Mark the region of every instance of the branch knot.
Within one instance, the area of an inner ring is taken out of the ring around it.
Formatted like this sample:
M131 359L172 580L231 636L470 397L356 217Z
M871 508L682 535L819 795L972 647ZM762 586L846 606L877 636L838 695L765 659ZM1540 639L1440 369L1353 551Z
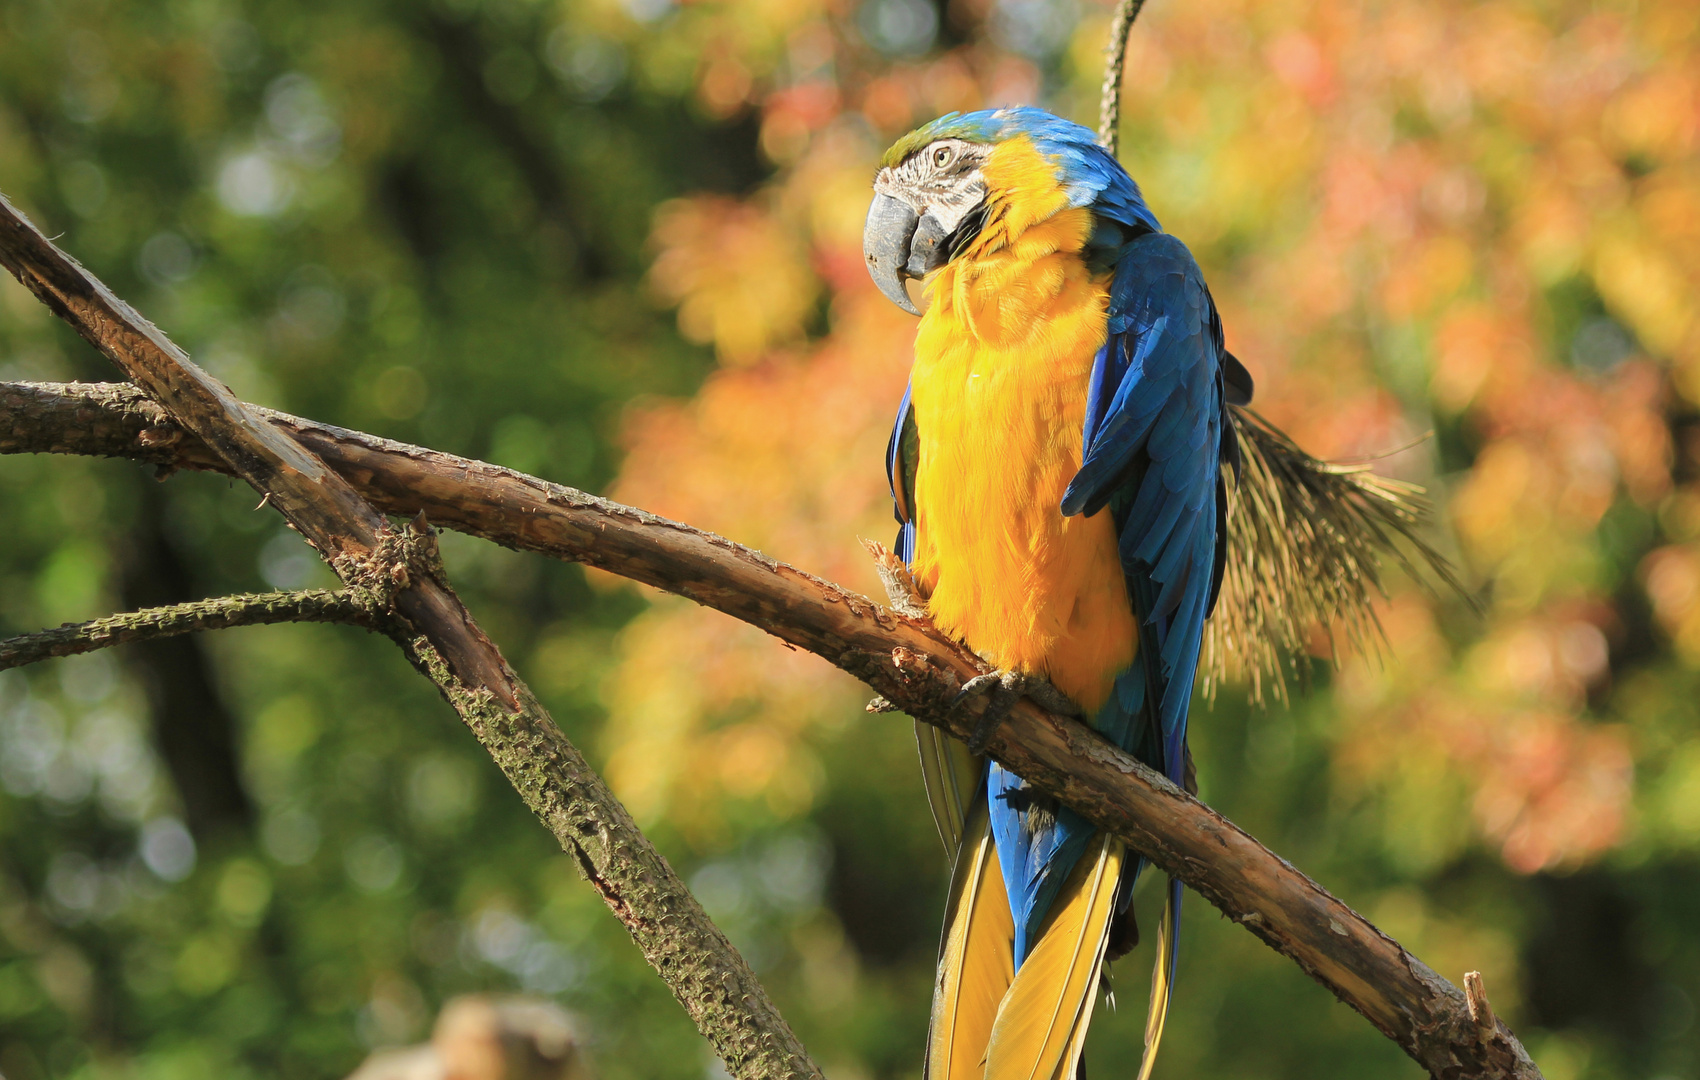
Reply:
M351 594L356 594L376 611L394 615L396 597L417 581L428 580L447 585L435 531L422 511L400 528L387 528L380 534L377 545L362 556L347 555L329 560Z

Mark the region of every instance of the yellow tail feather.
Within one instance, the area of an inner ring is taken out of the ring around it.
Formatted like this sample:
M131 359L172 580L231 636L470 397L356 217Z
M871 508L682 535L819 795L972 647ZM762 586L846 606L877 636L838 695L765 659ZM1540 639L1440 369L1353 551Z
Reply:
M1137 1080L1149 1080L1155 1063L1163 1032L1173 988L1170 976L1174 947L1172 928L1175 915L1172 890L1167 897L1157 930L1157 947L1145 1036L1145 1045Z
M962 841L969 804L977 788L982 765L980 760L971 755L963 742L932 725L916 720L915 725L925 788L930 806L948 857L954 864Z
M1004 997L986 1049L986 1080L1073 1080L1100 980L1106 941L1125 851L1122 840L1100 834L1084 854L1057 897L1041 929L1039 938Z
M926 1080L979 1080L984 1074L984 1055L1000 1005L1014 977L1013 954L1014 926L1001 871L989 825L984 798L979 800L967 817L965 839L958 849L934 994L925 1071Z

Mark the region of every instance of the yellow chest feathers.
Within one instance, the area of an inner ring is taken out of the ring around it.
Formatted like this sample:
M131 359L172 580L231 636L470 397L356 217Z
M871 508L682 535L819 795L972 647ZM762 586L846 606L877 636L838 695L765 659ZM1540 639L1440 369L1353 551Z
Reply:
M1007 175L993 176L1005 146L986 165L992 206L978 242L927 280L929 307L919 327L911 400L921 444L915 479L917 539L914 565L918 580L931 589L930 610L936 623L997 665L1044 675L1090 711L1106 699L1114 676L1134 659L1135 630L1108 514L1064 519L1057 505L1079 465L1087 387L1094 356L1105 340L1108 277L1090 274L1081 253L1092 227L1090 210L1068 208L1046 165L1041 171L1016 155L1002 163Z

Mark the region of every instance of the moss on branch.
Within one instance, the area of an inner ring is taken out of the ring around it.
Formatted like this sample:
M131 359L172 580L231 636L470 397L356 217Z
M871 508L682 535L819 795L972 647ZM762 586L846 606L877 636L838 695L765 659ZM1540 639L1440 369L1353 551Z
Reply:
M0 671L51 658L69 656L119 645L231 627L299 622L338 623L373 630L386 629L387 607L363 590L327 590L318 589L233 595L124 613L0 640Z

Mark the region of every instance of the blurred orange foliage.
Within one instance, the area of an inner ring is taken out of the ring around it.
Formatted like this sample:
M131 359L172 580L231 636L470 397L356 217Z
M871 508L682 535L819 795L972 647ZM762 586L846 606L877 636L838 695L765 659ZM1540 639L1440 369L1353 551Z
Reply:
M671 202L657 209L653 239L659 252L650 272L651 284L663 299L679 306L679 328L691 341L714 345L723 364L752 364L775 346L798 340L818 289L795 233L759 209L723 198L708 197Z
M1642 588L1684 663L1700 668L1700 494L1676 482L1669 415L1700 403L1700 20L1689 0L1584 9L1543 2L1201 0L1150 8L1134 32L1124 99L1124 159L1168 229L1193 246L1214 286L1232 347L1259 379L1259 409L1323 457L1381 453L1437 426L1467 446L1467 466L1440 460L1432 442L1383 466L1428 483L1445 502L1463 564L1492 589L1484 622L1440 630L1458 606L1406 587L1384 609L1389 643L1380 668L1351 660L1332 694L1334 764L1346 792L1385 801L1389 845L1435 858L1480 841L1520 872L1580 865L1621 841L1631 821L1638 740L1630 723L1600 724L1590 703L1611 680L1612 596L1624 575L1602 525L1620 503L1653 512L1674 541L1649 555L1629 587ZM727 108L725 64L739 64L778 175L750 199L692 199L657 215L654 281L690 338L714 343L725 366L693 401L649 406L631 413L619 497L717 529L824 575L872 589L856 538L890 532L880 455L906 367L912 324L869 290L855 245L875 159L891 136L940 112L1033 97L1038 69L986 38L922 60L886 60L855 41L828 7L786 6L793 20L754 46L738 31L765 2L726 0L696 5L699 93L709 109ZM609 695L614 782L648 814L684 800L691 820L712 822L719 799L762 797L785 813L807 808L811 731L844 721L856 693L822 664L792 656L688 604L661 599L627 634ZM1107 9L1093 6L1063 45L1064 81L1042 103L1091 124ZM817 296L827 298L827 331L805 341ZM961 5L969 24L989 6Z

